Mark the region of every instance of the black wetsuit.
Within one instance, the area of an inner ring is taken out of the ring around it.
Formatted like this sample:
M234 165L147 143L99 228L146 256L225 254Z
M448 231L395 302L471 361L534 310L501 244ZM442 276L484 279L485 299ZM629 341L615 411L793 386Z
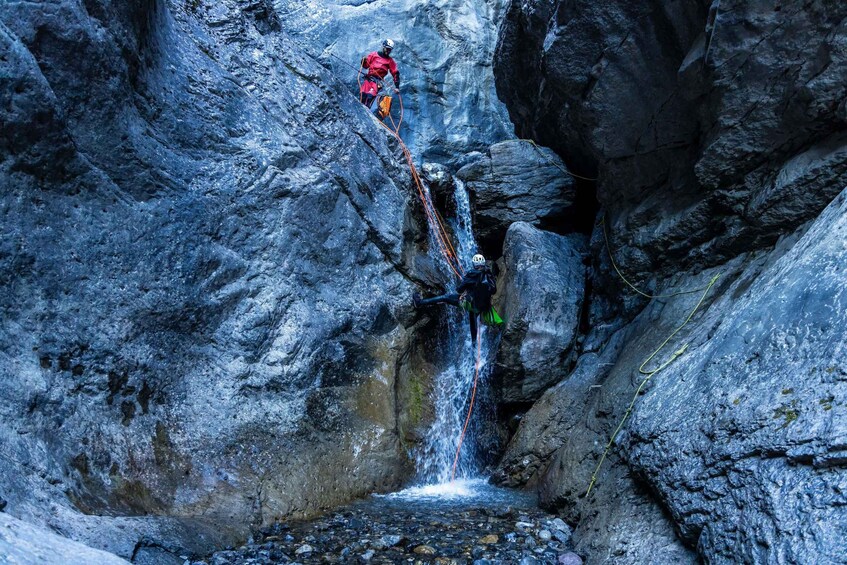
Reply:
M472 340L475 344L477 333L478 316L492 308L491 300L496 291L496 283L492 271L486 265L481 268L474 268L466 273L454 292L418 301L417 306L427 306L437 304L448 304L453 306L462 307L462 294L470 307L464 306L468 311Z

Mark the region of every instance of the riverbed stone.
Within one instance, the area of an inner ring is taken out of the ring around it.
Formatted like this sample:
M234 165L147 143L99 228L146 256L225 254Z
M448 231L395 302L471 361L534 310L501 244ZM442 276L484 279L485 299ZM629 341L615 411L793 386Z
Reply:
M569 552L559 555L558 560L559 565L583 565L583 561L580 556L573 552Z

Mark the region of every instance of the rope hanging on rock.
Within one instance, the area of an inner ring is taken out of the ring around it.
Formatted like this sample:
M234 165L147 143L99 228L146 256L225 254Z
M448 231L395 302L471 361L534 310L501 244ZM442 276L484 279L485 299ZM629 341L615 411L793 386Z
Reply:
M541 151L541 147L534 140L526 138L519 138L517 139L512 139L506 140L500 143L528 143L537 151L542 158L569 176L579 179L592 182L596 182L598 178L590 178L573 173L550 158Z
M720 273L714 275L708 284L701 288L664 295L651 295L642 291L630 283L622 274L615 263L609 243L604 217L602 221L606 246L611 262L620 278L634 291L647 298L664 298L699 292L703 293L695 306L684 320L641 364L637 370L644 376L621 420L613 432L591 477L584 497L588 497L596 482L600 470L617 437L634 408L636 402L643 389L653 376L670 365L687 350L689 344L685 343L678 349L664 362L654 369L648 370L644 367L653 360L678 333L686 326L701 307L711 289L720 277Z

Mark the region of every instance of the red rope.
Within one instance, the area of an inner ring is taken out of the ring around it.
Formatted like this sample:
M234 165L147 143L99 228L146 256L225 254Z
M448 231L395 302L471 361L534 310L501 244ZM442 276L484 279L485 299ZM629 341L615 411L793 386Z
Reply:
M402 96L397 89L397 95L400 106L400 114L397 124L389 112L389 116L393 129L380 120L380 125L390 132L397 140L407 161L411 174L429 223L434 229L435 237L441 253L450 268L458 278L462 278L464 273L459 259L436 208L427 197L410 151L400 136L399 129L403 121L404 111ZM456 450L450 479L454 481L463 441L471 418L474 405L481 365L481 326L477 325L477 349L475 371L469 407ZM361 70L358 70L357 77L361 95Z

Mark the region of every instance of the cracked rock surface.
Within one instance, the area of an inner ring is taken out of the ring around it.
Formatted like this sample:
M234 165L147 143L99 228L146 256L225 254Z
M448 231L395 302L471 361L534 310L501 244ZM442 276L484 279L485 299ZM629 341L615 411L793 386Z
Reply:
M0 488L6 512L138 562L164 563L184 549L197 553L243 537L248 528L279 516L307 515L366 493L393 489L412 471L400 438L418 423L398 423L404 400L393 391L409 377L416 349L409 309L419 224L410 200L410 179L396 148L343 84L285 33L278 12L269 1L196 2L63 0L49 3L5 2L0 6L0 178L0 289L0 405Z
M595 563L692 562L843 562L847 535L843 409L847 387L843 377L845 226L845 97L847 85L847 8L828 1L764 3L722 2L567 2L532 0L510 4L495 58L497 85L520 134L555 148L571 170L599 178L595 192L602 209L592 233L586 328L573 371L539 399L523 417L494 478L502 484L536 486L543 505L563 510L575 524L576 549ZM627 419L585 496L609 439L626 415ZM530 80L515 80L510 70L522 63ZM650 296L635 294L622 277ZM704 296L703 291L714 275L721 276Z

